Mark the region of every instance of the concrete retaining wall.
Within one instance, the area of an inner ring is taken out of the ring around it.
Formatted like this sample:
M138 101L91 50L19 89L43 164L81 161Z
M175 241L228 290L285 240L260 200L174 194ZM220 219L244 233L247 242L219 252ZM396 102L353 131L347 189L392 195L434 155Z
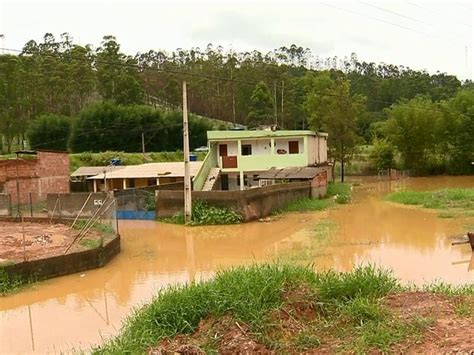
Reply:
M48 194L47 199L47 205L48 213L50 216L54 213L54 217L75 217L78 213L90 194L92 195L87 202L81 214L81 217L91 217L95 212L99 206L105 199L107 195L105 192L99 192L97 193L77 193L55 194Z
M302 198L311 196L311 185L308 180L307 182L302 182L274 185L270 186L239 191L192 191L192 200L204 200L210 205L218 207L225 207L230 208L242 214L246 222L270 215L274 211L285 206L290 202ZM157 217L170 217L179 212L183 212L184 199L184 195L182 191L176 191L162 190L156 192Z
M104 266L115 256L120 252L120 237L118 236L102 247L84 251L42 259L23 262L11 265L4 266L3 269L10 277L19 277L25 280L33 279L34 280L42 280L74 273L96 268Z
M10 195L8 194L1 193L0 196L0 216L10 216L11 214L11 202Z

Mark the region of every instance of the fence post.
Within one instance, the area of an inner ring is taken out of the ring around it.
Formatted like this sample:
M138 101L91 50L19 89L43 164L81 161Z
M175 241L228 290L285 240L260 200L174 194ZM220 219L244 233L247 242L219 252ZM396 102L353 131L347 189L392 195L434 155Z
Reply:
M30 207L30 214L32 218L33 216L33 203L32 198L32 194L30 191L29 195Z

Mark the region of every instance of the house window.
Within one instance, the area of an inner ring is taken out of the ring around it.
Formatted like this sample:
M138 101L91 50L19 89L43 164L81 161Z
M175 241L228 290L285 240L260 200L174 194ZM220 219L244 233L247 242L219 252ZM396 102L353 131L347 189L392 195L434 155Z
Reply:
M149 180L148 178L147 185L148 186L152 186L157 185L157 180L154 178L150 178Z
M252 145L250 144L243 144L241 147L241 155L243 156L252 155Z
M289 154L299 154L299 142L297 141L289 141Z

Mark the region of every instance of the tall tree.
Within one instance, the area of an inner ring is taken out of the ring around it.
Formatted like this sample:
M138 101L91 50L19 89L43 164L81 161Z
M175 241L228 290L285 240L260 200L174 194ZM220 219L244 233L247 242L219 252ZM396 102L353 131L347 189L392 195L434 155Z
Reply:
M250 101L250 111L248 115L248 119L247 124L251 127L256 127L260 125L266 124L270 124L273 116L273 108L274 102L270 91L267 85L261 80L255 87L252 93Z
M329 149L330 154L334 160L341 162L341 181L344 182L344 173L345 164L349 161L360 138L357 134L357 120L365 111L365 98L358 95L352 95L350 89L350 82L340 77L332 79L328 71L317 74L307 74L305 79L307 90L304 105L309 117L310 127L314 130L327 132Z

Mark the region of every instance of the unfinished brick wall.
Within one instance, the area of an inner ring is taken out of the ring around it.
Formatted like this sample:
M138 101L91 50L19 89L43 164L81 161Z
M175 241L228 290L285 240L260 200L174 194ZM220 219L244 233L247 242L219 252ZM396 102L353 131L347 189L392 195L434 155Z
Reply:
M45 200L48 193L69 193L69 156L68 152L37 151L36 158L32 158L24 159L20 158L0 161L0 192L2 192L10 194L12 203L18 202L17 191L17 179L20 193L19 200L20 203L26 203L30 201L30 192L33 202Z

